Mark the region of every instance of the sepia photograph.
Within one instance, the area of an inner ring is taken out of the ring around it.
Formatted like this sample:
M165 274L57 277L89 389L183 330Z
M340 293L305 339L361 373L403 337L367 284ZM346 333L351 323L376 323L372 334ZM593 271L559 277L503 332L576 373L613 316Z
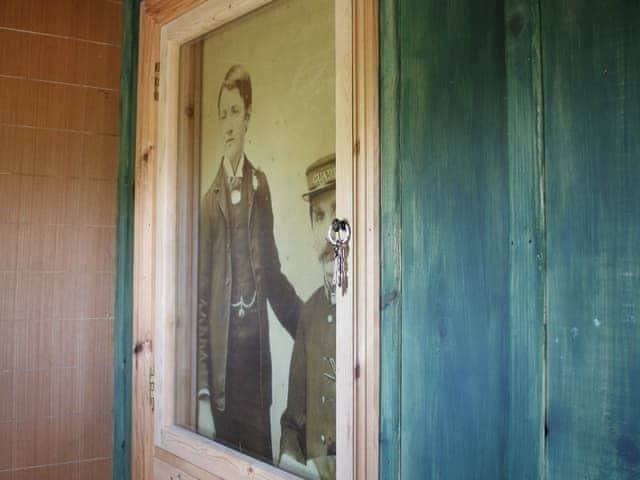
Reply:
M326 236L336 210L334 1L305 2L298 0L281 0L219 28L196 41L199 63L196 71L198 128L196 134L198 200L197 211L197 295L193 321L197 324L194 345L195 388L183 401L195 400L192 430L232 449L307 478L333 479L336 471L335 397L336 371L335 357L336 323L335 290L332 282L334 255Z

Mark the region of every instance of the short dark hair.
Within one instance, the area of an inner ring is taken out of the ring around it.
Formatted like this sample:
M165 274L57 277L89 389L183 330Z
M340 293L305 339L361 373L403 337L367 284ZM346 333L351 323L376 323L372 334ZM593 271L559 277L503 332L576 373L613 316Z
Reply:
M220 108L220 100L223 89L232 90L237 88L241 97L243 100L247 116L252 103L252 91L250 75L243 66L236 64L229 69L225 76L218 95L218 113Z

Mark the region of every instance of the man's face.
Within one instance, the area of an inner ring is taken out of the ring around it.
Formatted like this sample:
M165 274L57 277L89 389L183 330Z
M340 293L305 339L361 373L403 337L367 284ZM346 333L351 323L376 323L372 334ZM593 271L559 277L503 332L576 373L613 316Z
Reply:
M238 160L244 151L245 136L248 126L250 112L245 109L244 102L237 88L229 90L224 87L220 96L219 109L219 118L221 122L225 157L230 160Z
M317 254L319 261L324 264L325 270L325 275L332 275L333 250L327 239L327 234L331 223L335 217L336 212L335 189L331 189L320 193L311 197L311 212L312 230L314 238L314 248Z

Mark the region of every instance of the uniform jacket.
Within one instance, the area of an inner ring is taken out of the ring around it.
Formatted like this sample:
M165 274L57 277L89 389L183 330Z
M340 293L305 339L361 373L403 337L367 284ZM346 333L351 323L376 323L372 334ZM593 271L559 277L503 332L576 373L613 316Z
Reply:
M305 463L309 459L331 455L336 455L335 416L336 407L335 398L335 368L336 336L335 307L327 297L324 287L320 287L303 306L297 330L291 361L287 407L281 419L282 432L281 443L281 454L288 453L301 463Z
M227 355L231 301L231 248L228 206L230 201L224 168L221 162L217 175L202 201L200 210L198 288L198 344L199 354L198 377L198 389L208 388L211 398L212 409L226 410L226 389ZM282 272L273 232L273 215L269 188L264 173L254 168L245 157L243 176L243 182L251 182L247 199L249 207L249 236L250 262L256 287L260 335L260 364L255 366L260 373L261 402L266 406L271 405L271 362L268 325L267 300L269 301L277 317L289 334L294 336L302 302Z

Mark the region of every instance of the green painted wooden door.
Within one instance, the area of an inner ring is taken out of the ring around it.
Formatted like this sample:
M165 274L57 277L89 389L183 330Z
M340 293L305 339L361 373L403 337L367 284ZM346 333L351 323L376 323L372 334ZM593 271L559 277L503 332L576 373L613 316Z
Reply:
M628 0L502 0L382 0L381 5L382 256L381 477L411 479L640 479L640 252L640 2Z
M542 4L542 47L544 55L544 127L546 170L545 178L548 264L548 330L547 347L548 369L548 473L550 478L611 479L640 479L640 1L544 0Z

